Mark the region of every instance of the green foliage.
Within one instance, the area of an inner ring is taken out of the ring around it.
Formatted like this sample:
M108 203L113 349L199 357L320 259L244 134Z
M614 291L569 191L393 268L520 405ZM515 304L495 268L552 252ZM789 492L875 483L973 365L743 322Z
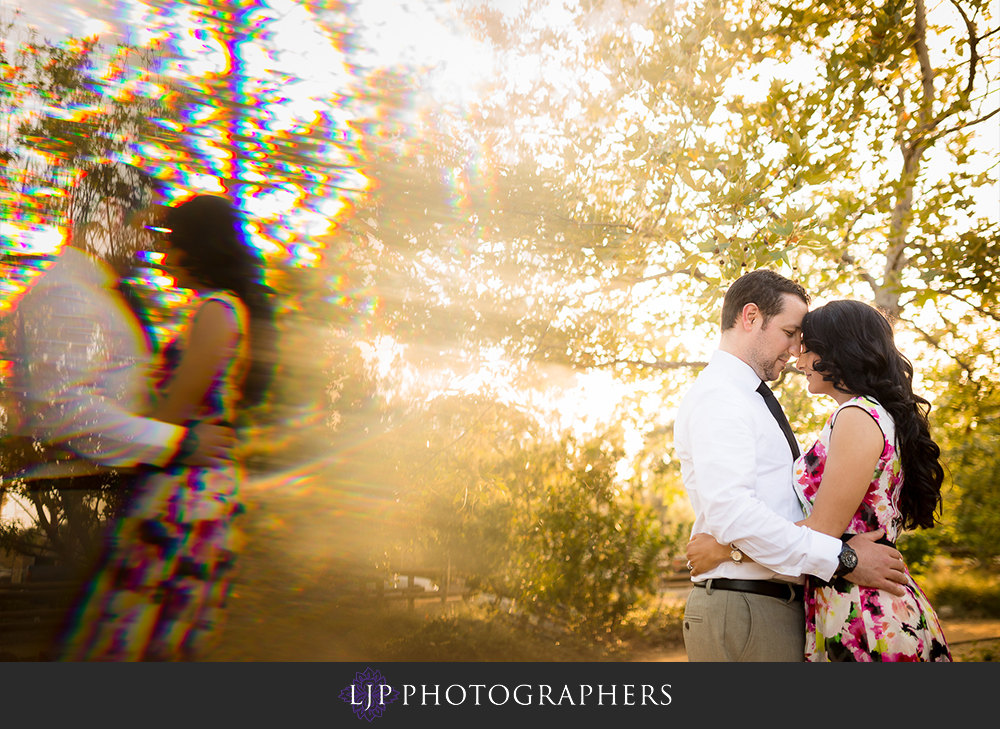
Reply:
M948 487L944 494L943 533L940 538L942 545L955 557L974 558L986 569L1000 569L997 558L1000 553L1000 388L991 380L970 380L955 367L948 371L955 379L933 420L943 451L943 458L948 470Z
M400 71L370 76L398 98L368 140L377 187L342 231L370 271L380 310L366 323L412 347L407 358L420 363L443 357L472 367L483 348L500 348L527 381L542 363L578 369L607 368L623 379L661 377L666 397L675 398L689 367L704 354L691 351L694 334L711 340L720 296L730 281L747 269L772 266L798 277L816 297L867 295L933 346L985 372L989 362L961 356L967 345L977 346L976 322L995 325L992 249L998 223L974 212L973 201L995 182L995 150L983 147L971 132L994 112L995 12L977 0L937 10L928 21L923 4L888 2L876 9L857 1L733 4L710 0L676 4L601 3L580 5L570 24L551 28L527 6L520 16L482 7L468 9L467 26L498 54L498 68L538 68L512 79L499 69L495 83L463 115L435 102L417 75Z
M897 540L896 546L902 555L909 571L916 576L921 576L925 574L931 569L934 557L940 553L940 530L932 531L920 530L904 534Z
M994 574L963 570L945 570L940 574L930 575L920 582L929 599L938 611L946 609L956 618L1000 618L1000 579Z
M498 68L518 69L517 78L498 72L496 83L461 115L435 101L416 75L401 71L370 75L397 99L369 138L374 177L380 183L342 229L346 262L371 274L369 290L380 304L373 315L345 326L346 336L373 339L383 333L406 349L405 359L424 373L439 368L455 378L486 369L486 352L504 356L504 381L523 393L556 372L606 368L625 381L656 378L664 402L675 402L716 333L719 302L725 287L743 271L766 266L797 277L818 298L866 296L897 318L902 340L915 336L934 353L907 349L921 376L920 385L941 404L968 381L991 382L997 354L994 247L999 223L976 212L974 200L996 182L996 150L976 140L972 131L996 112L996 10L980 0L957 2L930 12L920 2L584 3L565 27L549 27L529 4L519 16L477 5L466 23L498 55ZM391 528L412 527L414 549L453 556L483 589L590 627L607 623L592 607L618 595L611 576L629 571L599 550L612 551L630 541L621 537L634 505L594 457L577 460L590 446L575 442L552 443L510 407L460 397L394 412L382 462L406 464L408 482ZM987 439L963 457L959 438L940 432L946 463L961 486L946 494L946 525L931 537L915 534L905 546L917 565L935 550L978 541L965 531L986 525L988 485L960 527L951 517L976 479L990 485ZM818 432L828 413L793 377L782 383L783 399L801 437ZM652 454L661 446L647 442L638 471L660 486L678 487L676 473L664 478ZM566 588L558 565L568 554L576 590ZM988 528L978 548L983 560L999 543ZM670 505L644 492L662 516ZM398 483L402 464L379 483ZM630 535L642 555L643 531Z
M92 236L105 238L99 254L123 269L142 243L121 238L128 230L120 221L104 220L93 212L94 201L76 196L78 178L97 166L131 159L137 144L152 137L157 121L171 117L165 100L151 84L155 63L152 51L120 42L108 50L95 38L70 38L59 44L37 41L32 33L18 44L18 26L13 20L2 27L4 76L0 105L8 122L0 133L0 149L6 162L0 172L4 218L29 224L66 225L68 221L85 219ZM107 172L102 180L91 179L88 190L104 199L129 200L135 193L133 180L125 180Z
M619 634L621 639L627 641L634 641L648 647L675 647L683 645L683 623L684 605L680 603L666 603L662 600L655 601L647 599L636 604L621 621L622 628Z
M554 620L563 626L598 635L614 629L631 606L652 590L658 558L666 542L660 520L644 497L618 481L614 472L623 455L614 432L580 442L572 438L544 436L535 420L489 397L440 395L421 405L398 406L375 400L363 411L346 411L337 438L354 456L339 477L366 484L370 494L383 493L383 533L375 543L383 552L376 558L390 571L402 571L401 551L408 567L442 568L447 564L473 591L513 600L518 611ZM362 423L367 433L360 447L346 445Z
M966 662L996 662L1000 661L1000 648L995 645L988 645L978 649L965 659Z
M566 465L553 461L532 464L545 481L531 485L540 487L523 511L515 516L518 549L513 553L508 574L509 588L520 604L593 633L611 632L635 602L652 588L659 556L666 542L659 522L649 509L614 483L615 462L622 454L609 451L605 440L581 444L580 452Z

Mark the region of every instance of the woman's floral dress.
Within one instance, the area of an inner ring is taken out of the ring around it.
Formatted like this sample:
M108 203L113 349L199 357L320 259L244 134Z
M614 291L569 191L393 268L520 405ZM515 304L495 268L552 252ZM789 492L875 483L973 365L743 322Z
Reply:
M951 655L939 621L927 598L907 571L906 597L897 597L887 592L858 586L836 576L830 583L809 576L806 586L806 661L951 661ZM904 476L901 471L901 459L895 447L895 430L892 418L876 400L865 397L855 397L842 405L831 415L818 440L795 464L795 483L806 514L810 513L823 475L830 438L837 416L845 407L859 407L872 416L881 428L885 444L869 487L846 532L852 534L884 529L888 540L894 544L902 529L899 498Z
M124 661L195 659L218 628L227 598L239 538L232 521L244 509L237 498L241 475L236 464L223 468L175 466L141 477L122 519L110 538L106 557L83 605L66 657L70 660ZM240 300L230 294L217 292L196 299L188 313L189 323L203 304L213 299L229 307L239 333L239 345L233 358L220 368L196 418L199 422L232 422L246 360L246 309Z

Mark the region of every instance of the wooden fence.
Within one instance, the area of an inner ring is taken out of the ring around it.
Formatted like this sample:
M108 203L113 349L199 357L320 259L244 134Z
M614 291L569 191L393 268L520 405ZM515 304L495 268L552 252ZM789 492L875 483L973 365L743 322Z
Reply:
M386 589L384 580L379 579L375 583L374 595L379 605L384 606L390 601L406 599L408 610L414 611L416 600L431 601L439 601L443 606L452 598L461 599L468 593L467 588L453 580L450 568L411 568L394 573L397 577L406 579L406 587ZM415 583L417 577L428 579L439 586L438 591L429 591Z

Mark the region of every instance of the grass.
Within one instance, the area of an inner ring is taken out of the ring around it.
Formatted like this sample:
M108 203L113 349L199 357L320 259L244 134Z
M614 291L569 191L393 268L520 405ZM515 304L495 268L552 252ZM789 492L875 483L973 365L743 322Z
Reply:
M390 619L393 624L390 632L396 636L369 646L381 659L397 661L508 661L513 662L558 661L625 661L633 659L636 653L676 650L683 647L681 621L682 607L653 601L649 604L634 607L613 633L601 636L589 636L569 631L554 624L469 605L453 606L453 614L422 618L397 611Z
M396 619L394 628L401 634L372 647L382 660L401 661L488 661L511 662L569 661L591 661L608 660L614 653L614 645L595 643L574 635L550 629L544 629L503 613L491 612L483 608L468 607L453 615L445 615L424 620L420 618Z
M1000 640L993 640L991 641L984 641L973 644L956 646L952 647L953 658L958 662L1000 662Z

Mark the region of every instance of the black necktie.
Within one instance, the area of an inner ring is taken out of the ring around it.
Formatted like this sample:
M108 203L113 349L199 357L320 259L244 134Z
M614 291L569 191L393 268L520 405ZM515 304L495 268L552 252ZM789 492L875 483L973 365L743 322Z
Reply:
M762 381L756 391L761 395L772 415L778 423L785 436L791 450L794 459L798 458L800 454L800 450L788 421L776 397L766 383Z

